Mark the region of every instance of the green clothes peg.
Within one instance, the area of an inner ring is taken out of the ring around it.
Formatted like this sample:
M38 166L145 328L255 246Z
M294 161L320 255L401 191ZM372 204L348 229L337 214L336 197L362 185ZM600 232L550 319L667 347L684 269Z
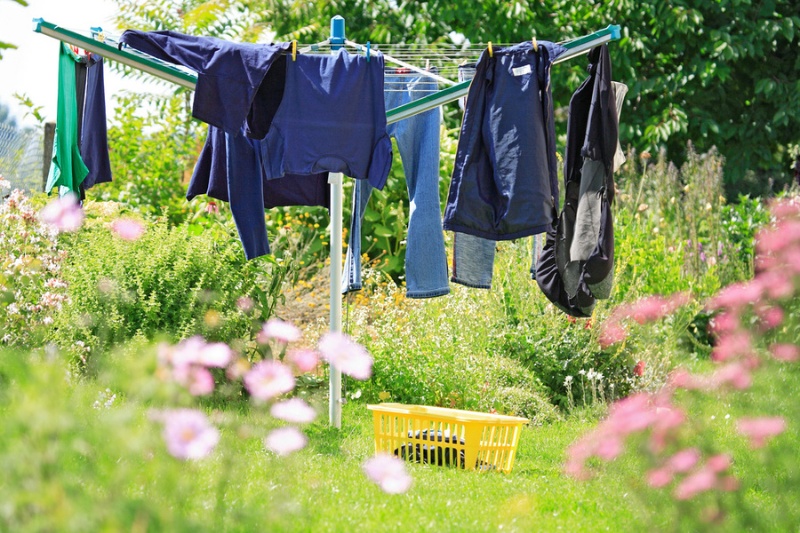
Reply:
M56 132L53 147L53 155L45 191L49 194L54 187L58 186L59 196L70 192L80 196L80 186L90 171L82 159L80 152L78 133L78 119L77 86L75 72L75 63L81 60L79 56L73 52L67 44L60 42L59 59L57 115L57 121Z

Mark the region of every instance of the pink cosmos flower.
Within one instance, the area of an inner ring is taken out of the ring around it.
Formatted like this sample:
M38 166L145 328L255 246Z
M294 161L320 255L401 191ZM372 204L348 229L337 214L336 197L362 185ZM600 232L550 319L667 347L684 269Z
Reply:
M604 349L614 344L621 342L627 338L628 334L626 330L618 322L611 320L613 321L603 324L598 340L599 345Z
M73 232L78 230L81 226L85 216L83 211L80 206L76 195L70 193L52 201L43 208L40 214L42 221L53 227L59 232Z
M279 455L284 456L303 449L307 444L307 437L295 427L284 427L272 431L264 440L264 444L267 449Z
M299 340L301 336L300 330L292 324L276 318L271 318L263 325L262 329L257 335L257 341L262 344L266 344L270 339L274 339L285 344Z
M776 217L781 219L784 218L788 218L800 214L800 203L794 198L787 199L786 197L782 199L777 199L773 200L770 206L770 212Z
M735 330L741 325L737 314L730 312L724 312L715 316L709 323L709 332L718 335Z
M696 448L688 448L678 452L668 459L667 466L672 472L683 473L690 471L699 461L700 457L700 451Z
M732 463L731 455L725 454L718 454L709 458L706 465L709 469L716 473L720 473L729 469Z
M660 468L649 471L647 474L647 483L654 488L660 488L669 484L673 479L673 474L671 470L667 468Z
M165 425L163 434L169 453L179 459L198 459L208 456L219 441L219 431L208 422L207 417L200 411L188 409L177 409L164 413L163 420Z
M708 305L710 309L733 309L735 310L754 303L761 297L763 290L761 283L755 280L752 280L748 282L731 284L719 291L711 300Z
M219 343L210 343L203 346L197 355L197 362L201 365L209 367L224 368L230 363L233 357L233 352L227 344L218 342Z
M299 349L295 350L290 350L287 355L287 360L297 368L302 373L310 372L316 369L319 363L319 357L316 351L309 349Z
M316 411L303 400L299 398L294 398L275 404L271 407L270 414L274 417L288 422L301 424L313 422L317 415Z
M142 222L128 218L115 219L111 224L111 231L123 240L132 241L136 241L145 233L145 226Z
M253 398L259 401L266 401L292 390L295 384L295 379L290 369L279 361L267 360L255 364L250 371L245 374L243 379L244 385Z
M791 296L794 292L794 284L790 272L774 269L759 273L756 279L763 288L765 293L771 298L780 300Z
M186 384L190 393L195 396L201 396L210 394L213 392L215 385L214 379L211 373L206 369L202 367L193 367L188 371Z
M713 489L717 483L717 479L715 473L709 469L704 468L684 478L675 489L674 494L675 498L679 500L688 500L700 493Z
M763 326L762 330L767 330L774 329L782 323L784 319L784 313L781 308L777 307L765 306L767 307L762 307L757 310L758 315L761 320Z
M688 390L700 390L708 388L711 385L705 377L692 374L687 370L683 368L678 368L669 375L668 382L669 385L676 388L682 388Z
M327 332L320 340L318 347L321 354L326 361L341 372L356 379L365 380L371 376L373 360L364 347L352 341L347 335L336 332Z
M712 359L718 362L727 361L736 358L741 358L750 355L752 351L752 343L749 333L742 331L735 331L721 336L718 341L712 352Z
M751 374L747 367L743 363L737 362L733 362L717 369L711 377L711 383L718 386L722 385L729 384L736 389L740 390L744 390L750 387L752 383L752 379Z
M768 438L776 436L782 433L786 428L786 423L784 418L780 417L766 417L762 418L742 418L737 422L738 431L750 439L750 443L753 448L759 448L764 446Z
M797 345L785 343L779 343L777 344L773 344L770 348L770 352L775 359L786 362L794 362L800 360L800 349Z
M362 467L366 475L371 481L375 483L385 492L389 494L398 494L405 493L410 487L412 483L412 479L406 470L406 466L403 460L385 453L379 453L363 463Z

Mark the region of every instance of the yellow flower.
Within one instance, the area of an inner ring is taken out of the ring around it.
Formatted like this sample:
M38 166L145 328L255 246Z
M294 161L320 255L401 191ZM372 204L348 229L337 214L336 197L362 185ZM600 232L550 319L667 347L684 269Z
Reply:
M383 391L380 393L379 394L379 398L382 402L391 398L391 394L389 392Z

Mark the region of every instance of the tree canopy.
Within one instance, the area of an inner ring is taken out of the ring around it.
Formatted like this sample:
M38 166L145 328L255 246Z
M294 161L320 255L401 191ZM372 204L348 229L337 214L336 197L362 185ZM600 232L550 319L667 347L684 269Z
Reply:
M616 23L623 27L622 39L611 47L614 77L630 87L622 117L621 141L642 151L666 148L670 159L681 161L690 140L699 152L715 146L727 158L726 181L731 193L746 189L761 192L768 177L783 184L790 180L792 163L800 156L800 74L800 0L610 0L605 2L474 0L429 0L425 2L394 0L308 0L304 2L284 0L145 0L116 0L120 8L119 25L144 29L174 29L188 33L214 35L241 41L298 40L311 43L328 37L330 17L338 14L346 18L348 37L356 41L422 43L449 41L451 32L462 34L472 42L517 42L535 37L556 41L578 37ZM553 89L556 106L565 106L583 73L585 62L578 60L556 67Z

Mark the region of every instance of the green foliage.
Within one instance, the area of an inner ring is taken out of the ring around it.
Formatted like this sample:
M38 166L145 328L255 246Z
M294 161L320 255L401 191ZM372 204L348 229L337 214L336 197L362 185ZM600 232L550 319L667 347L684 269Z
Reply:
M103 352L115 344L136 337L151 339L162 336L175 340L197 334L213 340L250 339L252 318L237 307L237 300L245 295L257 301L259 308L274 308L273 300L281 288L272 287L269 295L262 293L274 269L268 260L245 261L239 244L233 239L220 242L211 233L190 236L186 226L171 227L163 221L150 224L141 239L132 242L121 239L110 232L104 218L94 218L68 244L69 256L62 268L62 274L69 287L69 301L57 319L52 336L55 342L86 364L88 353Z
M520 42L535 37L557 41L579 37L615 23L623 27L622 39L611 46L615 78L631 87L622 115L621 140L641 150L667 147L670 160L683 161L687 142L691 139L702 153L716 146L730 163L726 168L729 197L735 198L737 192L763 192L770 176L777 188L789 181L792 163L791 146L797 144L800 119L800 83L793 74L800 71L800 57L792 52L800 39L800 7L796 0L757 2L752 0L666 3L655 0L643 3L630 0L596 3L549 0L545 2L508 2L499 0L406 2L351 0L318 0L304 3L269 0L249 0L233 3L190 1L183 9L169 8L165 0L151 0L136 10L131 7L135 2L118 0L130 28L194 30L250 41L263 39L319 41L329 37L329 19L337 14L346 18L348 38L361 42L422 43L449 42L451 33L464 35L470 42ZM571 93L585 74L582 60L556 67L552 85L556 107L566 107ZM239 28L232 21L244 11L248 16L239 16ZM210 23L212 13L219 27Z
M149 216L166 216L171 223L178 224L184 221L191 210L183 197L186 191L184 180L202 145L201 124L190 119L188 93L169 98L132 94L117 96L119 105L110 124L108 135L113 182L99 185L97 189L102 200L114 200Z
M34 203L17 189L0 204L0 333L0 344L15 346L37 346L59 312L67 297L62 274L64 255L59 249L58 240L52 230L38 220L37 213L38 202ZM4 192L6 182L0 175L0 192Z

